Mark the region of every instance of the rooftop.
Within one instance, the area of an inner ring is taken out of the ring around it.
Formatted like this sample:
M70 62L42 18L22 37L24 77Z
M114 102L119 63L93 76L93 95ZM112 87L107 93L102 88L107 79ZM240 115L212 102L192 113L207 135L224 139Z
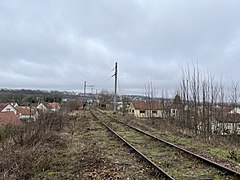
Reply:
M19 119L15 114L14 112L0 112L0 127L1 125L14 124L20 124L22 123Z

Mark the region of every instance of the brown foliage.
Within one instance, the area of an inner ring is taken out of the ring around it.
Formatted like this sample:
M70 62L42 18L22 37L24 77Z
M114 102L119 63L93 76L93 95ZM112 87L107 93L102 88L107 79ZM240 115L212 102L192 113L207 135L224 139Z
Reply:
M26 124L23 126L9 126L2 132L5 133L5 139L1 138L1 143L4 145L0 151L0 178L7 179L28 179L32 177L41 172L47 171L51 167L51 163L57 155L56 149L66 147L66 143L64 141L56 132L63 127L63 120L69 118L62 114L53 113L51 114L46 114L41 117L39 121L31 124Z

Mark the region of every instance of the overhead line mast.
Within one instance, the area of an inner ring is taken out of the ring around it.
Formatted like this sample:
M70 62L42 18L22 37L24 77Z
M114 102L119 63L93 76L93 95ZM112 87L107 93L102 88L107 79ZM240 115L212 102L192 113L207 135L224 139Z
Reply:
M89 87L91 88L93 94L93 91L94 85L87 85L87 83L88 82L84 81L84 101L87 101L86 94L86 88Z
M115 62L115 75L114 73L115 79L115 85L114 98L114 113L116 113L117 106L116 102L117 98L117 62Z

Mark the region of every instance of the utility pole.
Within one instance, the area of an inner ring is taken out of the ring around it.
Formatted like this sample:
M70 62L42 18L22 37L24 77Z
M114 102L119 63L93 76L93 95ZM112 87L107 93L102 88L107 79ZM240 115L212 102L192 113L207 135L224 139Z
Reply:
M86 96L85 98L86 94L86 81L84 81L84 101L86 100Z
M93 95L93 91L94 85L89 85L87 86L91 88L91 92Z
M96 88L95 99L98 100L98 90Z
M117 62L115 62L115 75L114 73L115 79L115 85L114 98L114 113L116 113L116 109L117 105L116 103L117 95Z
M89 87L91 88L91 91L93 97L93 91L94 85L87 85L87 83L88 82L84 81L84 101L87 101L86 94L86 88Z

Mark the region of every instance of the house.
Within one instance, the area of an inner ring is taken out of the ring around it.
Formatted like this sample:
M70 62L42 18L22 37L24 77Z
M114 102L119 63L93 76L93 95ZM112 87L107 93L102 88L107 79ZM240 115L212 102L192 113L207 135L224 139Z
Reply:
M0 127L3 126L7 125L8 124L18 125L22 124L22 123L19 118L18 118L14 112L0 112Z
M50 110L51 108L48 104L44 103L40 103L36 108L38 108L36 109L40 111L40 112L44 113Z
M240 114L238 113L234 113L236 114L229 114L227 115L227 119L224 121L220 121L220 127L223 127L223 133L221 134L240 134Z
M135 101L131 102L129 109L130 114L132 114L136 117L145 118L151 117L156 118L156 117L161 118L163 117L163 107L161 103L162 102L156 101Z
M164 109L165 117L170 118L176 118L180 116L187 117L187 114L190 114L190 109L188 105L180 104L169 104L165 106Z
M222 135L236 134L240 134L240 114L228 114L226 118L218 120L214 118L211 118L214 120L210 121L210 126L213 134L214 133L216 132Z
M14 108L11 104L7 103L0 103L0 112L14 112L16 115L17 111L16 108Z
M240 115L239 111L240 109L238 107L233 109L230 107L224 107L222 108L218 108L216 109L214 114L209 119L210 126L212 133L217 133L223 135L236 134L240 134Z
M165 104L165 117L170 118L175 118L179 116L180 115L185 115L186 113L189 109L188 105L184 105L184 103L183 103L179 94L176 94L173 100L174 101L171 101Z
M60 108L60 104L57 102L52 102L54 103L49 103L49 106L52 108L49 110L56 112L54 111L58 111Z
M230 111L229 114L240 114L240 108L238 107L236 107Z
M221 119L219 123L220 123L220 127L222 127L222 133L223 135L228 134L240 134L240 109L239 107L235 107L235 108L230 110L226 116L226 118L225 119Z
M51 103L41 103L37 106L37 110L40 112L44 112L43 113L47 112L52 111L54 112L59 110L60 108L60 104L58 102L55 102Z
M177 117L177 116L179 113L182 107L174 104L171 104L167 106L166 109L166 116L169 117L173 118Z
M16 114L20 120L24 120L31 121L29 120L36 121L38 118L39 114L36 108L32 107L26 107L20 106L16 108L17 110L17 114Z
M15 108L19 106L18 103L11 103L11 105Z

